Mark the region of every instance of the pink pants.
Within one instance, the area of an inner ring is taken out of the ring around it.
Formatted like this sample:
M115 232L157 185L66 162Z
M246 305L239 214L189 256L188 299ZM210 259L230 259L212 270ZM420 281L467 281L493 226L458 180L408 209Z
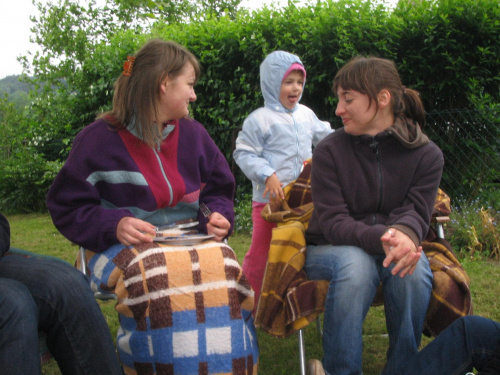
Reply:
M276 227L276 224L268 222L261 217L261 212L266 204L253 201L252 206L252 220L253 224L251 245L243 260L242 267L244 274L250 283L255 293L255 311L258 303L269 251L272 234L272 229Z

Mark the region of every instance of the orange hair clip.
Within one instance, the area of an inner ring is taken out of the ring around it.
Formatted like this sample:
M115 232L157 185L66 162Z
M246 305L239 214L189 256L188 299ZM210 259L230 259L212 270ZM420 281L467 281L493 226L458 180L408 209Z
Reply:
M126 76L131 76L135 59L135 57L133 56L127 56L127 61L124 62L123 69L123 75Z

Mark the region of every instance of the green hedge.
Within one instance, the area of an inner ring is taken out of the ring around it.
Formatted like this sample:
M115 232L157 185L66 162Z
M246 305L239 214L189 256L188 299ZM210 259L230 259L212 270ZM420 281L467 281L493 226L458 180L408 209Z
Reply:
M335 129L341 125L334 115L336 100L330 89L336 70L356 54L375 55L395 60L405 85L419 90L428 111L461 109L490 109L500 104L500 4L499 0L445 0L412 2L402 1L392 10L365 0L320 1L316 4L300 7L291 5L283 9L263 9L249 13L240 13L235 19L217 18L195 23L171 25L159 22L146 34L129 29L109 37L92 46L82 46L82 61L70 71L48 73L51 77L66 83L59 86L59 92L38 100L28 115L32 124L46 124L52 133L52 150L44 149L43 155L56 155L55 159L64 160L68 150L66 146L61 147L60 139L67 139L95 118L95 114L110 107L114 79L121 73L123 61L146 40L153 37L175 40L193 52L200 60L203 74L196 88L198 99L192 106L192 116L204 124L231 164L234 138L247 115L263 104L259 81L259 66L265 55L277 49L287 50L301 56L308 74L302 103L312 108L320 118L331 122ZM443 138L435 141L449 153L456 153L471 142L476 150L489 149L492 155L498 155L500 133L497 119L482 125L497 143L485 146L482 139L470 136L478 128L475 123L452 135L461 141L453 148L446 147L449 130L441 132ZM249 182L235 166L239 194L249 191ZM449 125L432 122L429 126L444 127ZM491 172L498 175L498 167ZM439 134L439 129L431 129Z
M259 82L259 65L266 54L279 48L298 54L302 59L309 74L302 102L315 110L319 117L330 121L335 128L342 126L334 114L336 101L331 91L331 84L336 71L349 59L356 54L373 55L393 59L399 67L404 84L419 91L428 111L476 108L482 104L476 98L489 94L488 102L500 102L499 82L500 78L500 3L496 0L451 0L415 3L402 2L392 11L368 1L323 1L313 6L298 8L293 6L280 10L262 10L249 15L243 15L235 21L225 19L175 27L160 24L153 35L175 40L184 45L199 57L203 67L203 76L197 88L198 100L193 106L194 116L205 124L230 162L234 132L230 130L239 128L249 112L262 105ZM497 156L496 165L500 163L498 156L498 143L492 147L477 136L478 124L474 122L457 132L451 131L446 123L431 123L439 129L432 129L439 137L433 140L448 153L463 153L472 141L475 150L486 150ZM500 139L499 122L480 122L490 134ZM461 140L451 149L447 142L450 133ZM238 186L248 186L242 173L235 173L242 183ZM466 158L471 160L469 167L474 174L475 164L470 152ZM447 173L453 173L453 166L449 166ZM486 179L491 179L491 172Z

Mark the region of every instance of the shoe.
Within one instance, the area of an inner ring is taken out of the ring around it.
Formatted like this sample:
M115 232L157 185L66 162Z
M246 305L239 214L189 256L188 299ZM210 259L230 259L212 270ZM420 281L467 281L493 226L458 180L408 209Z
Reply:
M321 361L320 361L316 359L309 359L307 363L307 375L325 375L325 372L322 365Z

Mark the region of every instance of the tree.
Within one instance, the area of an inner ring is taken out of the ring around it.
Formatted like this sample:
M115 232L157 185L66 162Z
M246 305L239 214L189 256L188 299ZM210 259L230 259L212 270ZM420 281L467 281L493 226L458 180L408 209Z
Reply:
M104 103L110 98L113 81L108 77L118 75L116 60L122 61L126 55L136 49L136 40L147 34L153 25L158 23L171 25L209 18L226 17L235 17L240 0L170 0L162 1L140 0L107 0L103 6L96 0L59 0L55 3L49 0L45 3L33 0L41 17L31 17L34 24L31 30L33 34L32 41L40 46L42 50L35 53L32 63L32 71L27 59L23 59L24 69L32 78L27 79L36 89L34 96L35 106L34 116L39 118L36 122L41 123L45 121L45 115L50 112L66 113L69 107L78 114L70 119L55 117L51 118L51 127L55 129L70 124L76 131L95 117L96 103ZM99 61L105 65L95 69L95 62L100 59L97 52L110 43L117 34L121 34L125 30L129 31L130 40L120 41L114 61ZM89 98L88 103L79 99L83 97ZM80 97L75 101L75 93ZM45 107L51 105L50 111Z
M97 0L58 0L57 4L50 0L45 3L33 0L40 14L40 19L31 18L35 25L31 30L34 34L33 41L42 47L43 52L38 52L33 59L34 75L56 80L60 79L55 72L74 71L92 54L94 45L107 40L119 30L133 29L138 33L147 32L154 23L160 23L172 24L202 20L208 17L215 17L226 16L234 18L241 0L169 0L163 1L141 0L107 0L103 6L99 5ZM28 61L24 60L25 69L29 68Z

